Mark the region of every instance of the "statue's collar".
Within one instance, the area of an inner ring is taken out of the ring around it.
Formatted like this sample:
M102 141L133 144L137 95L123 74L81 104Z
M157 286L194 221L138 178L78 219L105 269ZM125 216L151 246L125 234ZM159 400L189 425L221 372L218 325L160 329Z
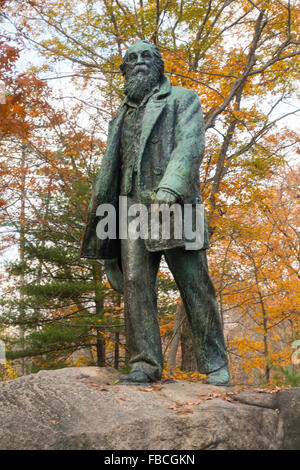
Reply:
M163 98L169 94L170 93L171 85L169 78L165 75L163 75L163 77L159 85L160 85L159 92L155 95L155 99L158 100Z

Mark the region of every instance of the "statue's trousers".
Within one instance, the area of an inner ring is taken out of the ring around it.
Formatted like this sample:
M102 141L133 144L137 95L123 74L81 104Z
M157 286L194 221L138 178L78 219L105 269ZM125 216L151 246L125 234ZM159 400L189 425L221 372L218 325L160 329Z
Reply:
M161 257L163 254L173 275L183 300L190 326L199 373L210 373L228 364L227 355L214 287L209 275L206 254L206 250L190 251L180 248L171 249L160 252L151 252L146 249L144 240L140 239L126 239L121 241L121 251L124 287L124 295L127 329L127 337L130 356L131 371L142 370L153 380L160 379L163 366L163 360L160 333L157 317L157 300L156 279ZM128 206L133 203L138 203L135 189L128 199Z

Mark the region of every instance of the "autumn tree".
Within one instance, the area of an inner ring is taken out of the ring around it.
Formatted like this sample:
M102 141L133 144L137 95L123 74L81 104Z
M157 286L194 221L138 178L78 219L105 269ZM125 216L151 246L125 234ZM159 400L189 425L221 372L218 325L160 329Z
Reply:
M118 314L113 307L113 298L108 293L101 264L97 262L84 263L80 258L80 242L82 235L82 226L85 222L87 202L90 184L81 171L81 166L86 165L90 155L94 156L89 141L78 133L74 139L64 135L64 146L52 153L50 160L40 160L39 170L35 174L34 188L27 179L26 214L22 228L22 257L7 267L10 285L5 289L5 297L2 301L1 325L21 327L25 332L22 345L10 352L10 357L34 357L36 367L52 367L64 364L71 354L80 349L95 351L95 358L99 365L105 365L104 346L107 327L115 327L120 323ZM38 156L28 142L27 152L31 152L31 158L41 159L41 148ZM16 285L20 287L21 297L14 295ZM80 141L80 154L74 151ZM106 305L102 302L106 296ZM93 354L90 359L93 364Z
M95 351L94 357L97 365L106 365L105 345L109 336L106 332L108 327L112 327L112 338L117 331L118 315L113 306L114 295L108 295L101 263L93 262L83 264L79 257L82 228L85 222L88 199L99 165L100 156L104 147L99 135L102 128L97 119L92 120L87 131L81 125L83 104L71 108L42 81L35 78L29 71L19 75L16 64L19 54L19 48L5 45L6 54L2 58L1 67L6 94L5 102L1 107L1 140L0 144L2 201L2 249L4 257L18 249L18 260L5 265L6 274L1 303L1 326L7 331L6 340L12 347L9 352L11 358L35 358L35 368L56 366L63 363L68 356L82 347ZM19 338L8 333L17 327L20 333ZM104 307L103 291L108 301ZM21 374L25 372L23 360Z
M265 382L269 382L271 378L272 365L285 366L291 363L292 343L299 335L299 301L300 297L299 286L299 236L298 232L299 216L299 200L298 193L299 181L298 170L281 167L279 175L265 186L264 194L260 193L260 199L246 206L239 204L232 205L226 227L227 237L217 242L214 247L212 256L218 257L222 266L214 271L224 322L231 323L231 328L227 329L227 336L229 351L235 375L242 368L248 377L260 374Z

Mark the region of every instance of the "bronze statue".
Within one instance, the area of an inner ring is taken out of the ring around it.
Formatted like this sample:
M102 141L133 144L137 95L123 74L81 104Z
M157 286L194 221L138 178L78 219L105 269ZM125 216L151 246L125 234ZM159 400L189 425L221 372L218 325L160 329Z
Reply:
M128 383L150 382L160 380L163 366L162 348L157 316L156 278L161 258L163 254L174 277L182 298L190 325L199 372L209 375L207 383L225 386L229 381L228 361L214 288L208 272L206 253L209 243L205 218L202 226L204 238L201 248L188 250L184 231L182 237L158 240L124 237L98 238L96 231L100 217L96 209L102 204L111 204L118 214L120 196L125 197L129 208L134 204L142 204L150 211L151 204L177 204L181 206L201 204L199 169L204 150L204 125L200 99L194 91L180 87L173 87L164 73L164 64L157 46L147 41L138 41L128 49L120 68L125 78L125 98L119 108L117 115L110 121L106 150L90 203L88 219L83 241L81 257L105 260L107 272L113 286L120 290L123 283L127 334L130 353L130 373L121 377L121 382Z

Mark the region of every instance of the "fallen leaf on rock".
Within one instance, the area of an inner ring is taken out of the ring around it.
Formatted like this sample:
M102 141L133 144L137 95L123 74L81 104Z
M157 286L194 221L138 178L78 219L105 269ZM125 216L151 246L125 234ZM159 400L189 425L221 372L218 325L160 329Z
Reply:
M202 400L211 400L215 397L213 397L209 395L204 395L198 394L198 397Z
M59 424L59 421L55 420L49 420L49 422L56 425L57 424Z
M177 407L174 403L172 406L172 404L168 406L168 408L173 410L177 411Z
M198 397L202 400L211 400L217 398L230 402L233 402L234 400L233 395L237 393L238 392L213 392L208 395L204 395L198 394Z
M119 400L123 401L127 400L123 397L119 397Z
M222 392L215 391L217 392L212 392L210 395L214 398L219 398L225 394Z
M184 403L183 402L175 401L176 406L180 407L184 405Z
M144 392L157 391L161 390L163 387L164 386L156 385L151 385L153 386L145 387L139 387L139 390Z
M107 391L109 390L105 387L98 387L97 390L102 391Z
M229 396L226 396L223 398L222 399L229 402L234 402L235 401L233 397Z
M263 389L255 388L249 391L253 391L259 393L270 393L272 394L277 393L283 388L277 387L271 389L269 388Z
M181 414L194 413L193 410L189 409L190 408L186 408L184 409L178 410L176 414Z
M114 389L113 390L114 393L118 393L120 390L120 388L118 387Z

